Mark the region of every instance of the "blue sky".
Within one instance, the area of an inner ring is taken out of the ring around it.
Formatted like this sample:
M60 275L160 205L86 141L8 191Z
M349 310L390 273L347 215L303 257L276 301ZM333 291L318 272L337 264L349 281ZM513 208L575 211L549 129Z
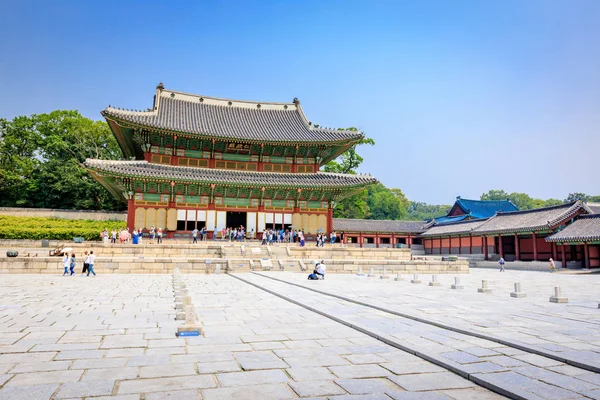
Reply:
M100 120L99 111L109 104L138 109L150 107L155 86L162 81L167 88L211 96L264 101L288 101L298 96L309 120L327 127L357 127L376 140L376 146L359 150L365 159L361 172L370 172L387 186L401 188L410 199L432 203L452 203L456 195L472 199L491 189L525 192L537 198L564 198L572 191L600 194L600 161L600 2L595 0L459 1L205 1L201 2L111 1L0 2L0 50L0 117L6 118L61 109L77 109L85 116Z

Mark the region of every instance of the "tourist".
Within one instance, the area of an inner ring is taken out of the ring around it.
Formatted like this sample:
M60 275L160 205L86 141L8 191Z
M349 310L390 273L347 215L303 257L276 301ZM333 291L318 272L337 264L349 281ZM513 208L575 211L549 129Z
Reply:
M104 245L108 244L109 234L108 230L106 227L102 233L103 243Z
M501 257L498 263L499 263L500 267L500 271L498 272L505 272L505 267L504 269L505 261L503 257Z
M266 245L267 243L266 244L267 238L267 233L265 229L262 233L262 238L261 245Z
M298 237L300 242L300 247L304 247L305 245L304 231L302 230L298 233Z
M319 232L316 236L316 247L319 247L322 236Z
M137 245L138 243L139 237L137 229L134 229L132 237L132 244Z
M143 228L140 228L138 231L138 244L142 245L143 235Z
M154 244L155 233L155 229L152 225L149 231L149 234L150 244Z
M551 257L549 260L549 264L550 270L551 273L556 272L556 269L554 261Z
M70 263L69 253L64 253L63 262L64 271L63 276L68 275Z
M89 276L91 272L95 277L96 275L96 274L93 268L95 261L95 257L96 257L93 253L93 251L90 251L87 261L88 263L88 272L86 276L90 277Z
M115 229L113 229L111 233L111 244L116 244L117 233Z
M223 227L221 231L221 240L225 240L226 239L226 235L228 231L229 230L224 227Z
M193 238L192 244L197 243L197 239L198 233L199 231L195 228L192 232L192 240Z
M340 235L340 244L345 244L345 236L344 232L341 232Z
M255 232L253 228L250 231L249 235L249 239L252 240L256 239L255 238Z
M81 276L87 272L89 267L88 258L88 251L85 251L83 254L83 259L84 259L83 263L83 267L82 271Z
M162 240L163 234L162 228L159 227L156 232L157 240L157 244L162 244Z
M201 239L202 241L206 241L207 239L207 228L204 226L201 231Z
M213 241L216 241L218 233L218 229L215 225L213 233Z
M318 264L315 271L315 274L318 275L319 279L324 279L325 277L326 267L324 263L324 260L321 260L320 264L319 262Z
M124 229L120 231L119 237L121 244L123 244L127 241L128 235L128 231Z
M70 266L69 264L70 270L70 275L68 276L71 276L75 274L76 261L75 257L75 253L72 253L71 255L70 262Z

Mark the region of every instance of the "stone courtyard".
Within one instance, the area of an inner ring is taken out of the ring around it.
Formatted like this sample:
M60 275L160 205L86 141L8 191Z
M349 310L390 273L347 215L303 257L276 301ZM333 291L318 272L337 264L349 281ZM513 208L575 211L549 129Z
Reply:
M469 275L443 275L437 278L440 286L429 286L431 275L380 278L354 275L330 275L323 281L306 281L306 274L272 271L259 273L182 275L205 335L198 337L178 337L173 282L173 275L100 275L94 278L41 275L4 275L0 287L0 399L184 399L286 399L290 398L353 399L495 399L504 397L530 399L600 399L600 297L600 275L574 275L473 269ZM558 285L569 303L556 304L548 301ZM526 297L509 297L517 281ZM477 292L486 279L489 293ZM458 289L449 288L459 277Z

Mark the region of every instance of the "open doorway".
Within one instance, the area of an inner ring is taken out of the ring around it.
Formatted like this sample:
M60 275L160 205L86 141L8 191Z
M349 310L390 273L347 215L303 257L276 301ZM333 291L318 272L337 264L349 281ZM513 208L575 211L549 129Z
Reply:
M246 228L247 220L247 212L228 211L226 215L226 225L227 227L238 228L242 225L245 229Z

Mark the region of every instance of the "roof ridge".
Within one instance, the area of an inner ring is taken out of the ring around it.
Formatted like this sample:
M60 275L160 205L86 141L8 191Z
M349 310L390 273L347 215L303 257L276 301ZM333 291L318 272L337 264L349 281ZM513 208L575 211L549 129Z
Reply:
M163 92L167 92L172 93L194 97L198 99L202 98L205 99L209 99L221 101L228 101L240 103L258 104L281 105L295 106L300 104L297 98L295 98L296 102L272 102L262 101L248 100L244 100L229 98L225 98L212 96L208 96L175 90L164 88L160 89L162 97L170 97L165 93L163 96Z
M557 209L562 208L570 208L574 205L580 201L578 200L568 203L563 203L563 204L545 207L526 210L506 211L500 211L495 215L504 215L511 214L509 215L519 214L523 214L542 211Z
M451 222L443 223L436 224L435 226L440 226L457 225L470 223L479 222L484 222L494 217L489 217L491 218L480 218L468 220L455 221Z

